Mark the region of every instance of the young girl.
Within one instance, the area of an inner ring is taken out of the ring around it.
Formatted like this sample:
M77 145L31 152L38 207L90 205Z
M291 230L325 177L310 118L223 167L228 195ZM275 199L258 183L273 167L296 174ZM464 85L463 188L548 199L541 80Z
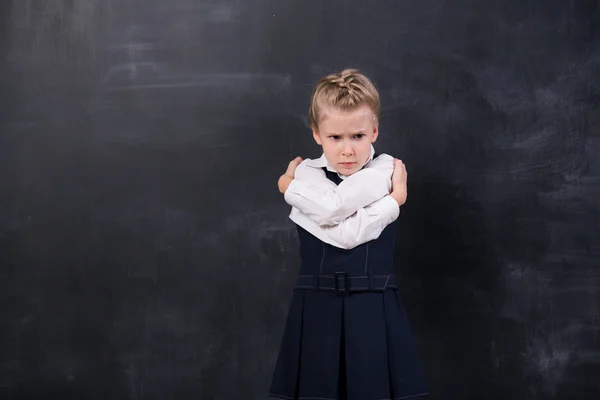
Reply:
M300 242L301 265L271 386L270 397L285 399L379 400L412 398L426 394L423 376L393 272L394 262L393 258L399 208L406 200L406 170L402 162L384 154L377 156L372 145L378 137L379 95L370 80L356 70L345 70L321 79L313 90L309 112L309 120L315 141L322 147L323 154L319 159L293 160L279 182L279 188L292 208L290 218L296 223Z

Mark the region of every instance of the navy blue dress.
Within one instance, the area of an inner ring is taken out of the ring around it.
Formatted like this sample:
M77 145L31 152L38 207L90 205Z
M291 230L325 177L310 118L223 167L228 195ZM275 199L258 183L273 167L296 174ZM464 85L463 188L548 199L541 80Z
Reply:
M379 238L348 250L341 249L323 242L297 225L300 244L301 265L287 318L279 355L273 375L269 397L282 399L341 400L368 400L407 399L427 394L424 379L403 305L399 296L396 280L393 274L395 238L397 221L386 227ZM328 178L338 184L342 181L337 175L325 170Z

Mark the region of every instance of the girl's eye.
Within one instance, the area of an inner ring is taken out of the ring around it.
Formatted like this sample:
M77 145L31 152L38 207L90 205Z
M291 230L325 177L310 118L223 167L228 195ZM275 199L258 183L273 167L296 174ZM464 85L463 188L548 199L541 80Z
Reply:
M355 134L357 135L353 135L352 138L355 139L359 140L363 138L366 135L364 134ZM340 140L341 138L341 136L337 135L332 135L329 137L333 140Z

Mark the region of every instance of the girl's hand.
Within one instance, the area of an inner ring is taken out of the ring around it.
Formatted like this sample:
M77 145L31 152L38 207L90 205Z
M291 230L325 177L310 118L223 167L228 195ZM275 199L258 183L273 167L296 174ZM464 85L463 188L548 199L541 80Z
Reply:
M284 194L290 184L294 178L295 171L297 167L302 161L302 157L297 157L291 161L288 165L286 172L279 178L278 182L278 186L280 193Z
M406 201L407 197L407 173L406 168L402 161L394 158L394 171L392 175L392 192L390 195L398 202L399 206L403 205Z

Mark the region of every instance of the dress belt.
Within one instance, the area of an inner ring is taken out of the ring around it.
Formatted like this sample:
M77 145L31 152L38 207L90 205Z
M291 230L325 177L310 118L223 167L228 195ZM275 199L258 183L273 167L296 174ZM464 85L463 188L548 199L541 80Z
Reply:
M397 289L396 278L392 274L382 275L360 275L350 276L345 272L338 272L328 275L298 275L295 290L303 290L310 289L315 290L334 291L338 294L343 295L352 292L364 292L375 291L373 292L383 291L388 288Z

